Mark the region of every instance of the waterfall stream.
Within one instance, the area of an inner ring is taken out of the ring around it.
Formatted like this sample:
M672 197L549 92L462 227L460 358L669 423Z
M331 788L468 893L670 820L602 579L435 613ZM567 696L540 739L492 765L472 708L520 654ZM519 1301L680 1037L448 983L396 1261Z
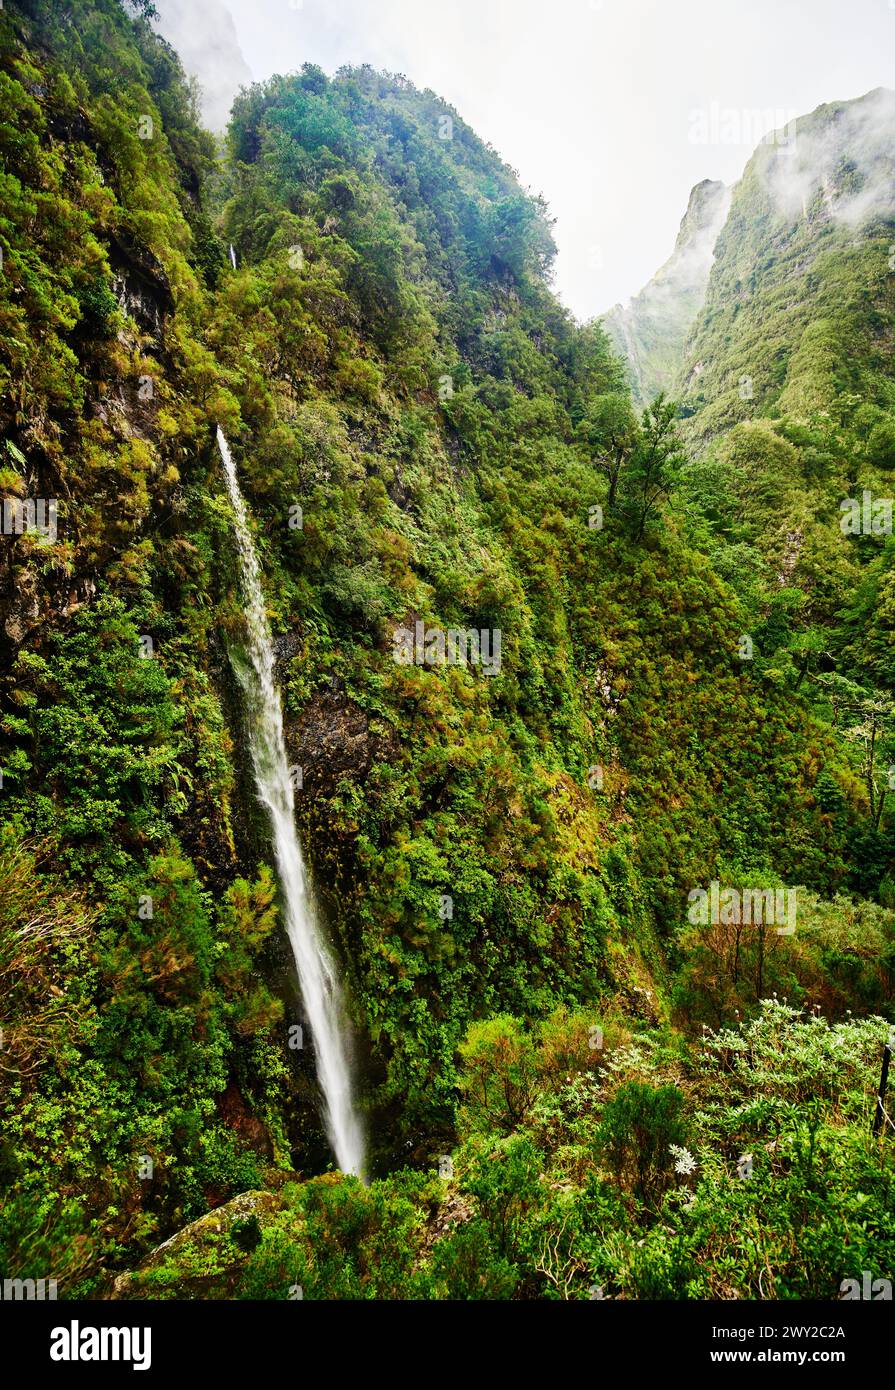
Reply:
M247 698L250 747L258 793L270 819L289 940L293 953L305 1010L311 1031L328 1135L340 1170L362 1176L364 1155L363 1129L353 1101L350 1059L339 978L318 925L294 817L294 791L284 738L282 707L274 675L274 655L259 566L234 463L224 433L218 428L217 439L233 513L244 602L249 663L233 662Z

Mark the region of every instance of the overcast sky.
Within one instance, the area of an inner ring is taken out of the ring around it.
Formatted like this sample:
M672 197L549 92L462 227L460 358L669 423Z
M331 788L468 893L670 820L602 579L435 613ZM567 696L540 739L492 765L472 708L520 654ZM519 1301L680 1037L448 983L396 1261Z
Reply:
M192 27L207 13L229 9L246 66L256 80L315 61L330 73L343 64L365 62L394 71L440 94L517 170L525 187L544 194L556 219L556 289L579 318L591 317L636 292L670 253L691 186L705 177L735 181L762 131L830 100L854 97L880 85L895 86L895 0L545 0L156 0L168 25L178 9ZM226 40L226 15L214 18L214 42Z

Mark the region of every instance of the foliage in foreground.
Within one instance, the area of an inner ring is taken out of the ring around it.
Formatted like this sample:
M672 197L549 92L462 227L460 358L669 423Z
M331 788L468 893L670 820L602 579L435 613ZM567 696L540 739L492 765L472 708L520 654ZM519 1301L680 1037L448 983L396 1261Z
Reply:
M561 1011L532 1032L506 1016L473 1027L465 1048L462 1143L440 1161L439 1175L406 1170L369 1186L336 1174L282 1187L274 1199L260 1194L257 1215L230 1223L218 1213L219 1234L186 1244L127 1281L125 1297L208 1296L333 1299L838 1298L845 1278L890 1278L895 1265L895 1133L871 1137L872 1100L887 1023L877 1017L833 1025L769 999L750 1024L709 1034L690 1049L668 1035L630 1032L610 1023L602 1034L591 1016Z

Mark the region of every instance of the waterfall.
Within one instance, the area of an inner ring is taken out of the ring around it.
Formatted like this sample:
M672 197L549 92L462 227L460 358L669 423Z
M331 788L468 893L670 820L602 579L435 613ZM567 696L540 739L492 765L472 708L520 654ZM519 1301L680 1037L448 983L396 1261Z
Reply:
M351 1076L339 977L319 929L294 818L294 792L284 739L282 707L275 680L272 638L266 611L260 569L232 456L220 427L216 434L233 512L246 617L250 665L233 662L247 697L250 747L258 793L270 817L289 940L293 952L306 1015L311 1028L318 1077L323 1097L327 1132L341 1171L363 1175L364 1146L361 1124L353 1102Z

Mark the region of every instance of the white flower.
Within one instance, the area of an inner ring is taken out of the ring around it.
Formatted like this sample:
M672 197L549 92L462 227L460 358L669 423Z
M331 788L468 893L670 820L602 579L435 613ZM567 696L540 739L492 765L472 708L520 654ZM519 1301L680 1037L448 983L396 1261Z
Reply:
M669 1149L675 1159L674 1171L679 1174L684 1175L688 1175L694 1171L698 1165L693 1155L685 1148L672 1144Z

